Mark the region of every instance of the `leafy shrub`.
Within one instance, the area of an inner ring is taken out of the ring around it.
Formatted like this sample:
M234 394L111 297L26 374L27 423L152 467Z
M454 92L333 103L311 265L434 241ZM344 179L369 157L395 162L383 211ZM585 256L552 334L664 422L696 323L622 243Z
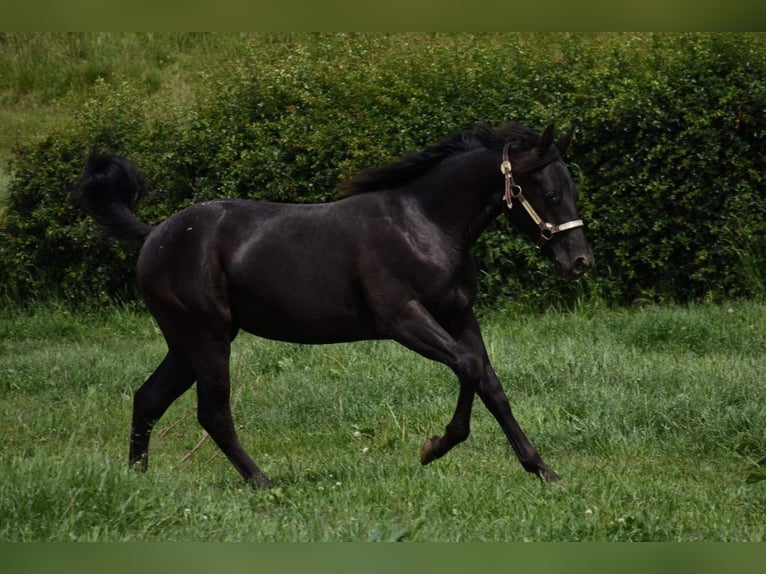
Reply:
M567 159L581 190L580 206L598 266L584 281L568 284L552 276L549 264L500 220L486 232L477 248L485 304L510 300L543 306L566 305L583 296L597 296L614 303L662 299L685 300L747 296L763 285L761 266L766 240L764 162L766 135L766 39L756 34L649 34L593 35L532 34L308 35L248 38L238 58L208 77L209 96L195 108L180 110L169 100L164 113L147 113L143 104L150 86L103 81L71 126L37 144L16 150L4 228L0 230L0 288L20 299L55 291L75 302L130 297L136 247L106 240L88 219L71 205L69 194L92 145L130 157L141 169L153 190L139 214L153 224L190 203L225 196L280 201L330 201L338 183L359 169L383 163L478 122L494 125L514 119L541 131L551 120L563 129L574 122L578 134Z
M766 136L766 81L766 61L762 39L748 35L680 35L633 38L638 47L615 52L607 67L624 71L617 81L595 74L595 89L603 95L588 111L587 148L576 158L588 181L591 230L602 267L607 265L618 282L621 300L662 297L682 299L748 295L742 276L742 246L764 245L766 194L764 167Z

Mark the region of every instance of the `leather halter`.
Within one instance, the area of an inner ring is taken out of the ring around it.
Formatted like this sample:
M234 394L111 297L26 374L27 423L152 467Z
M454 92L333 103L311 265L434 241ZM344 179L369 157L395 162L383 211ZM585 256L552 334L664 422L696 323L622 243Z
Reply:
M539 249L557 233L575 228L584 226L583 220L579 219L560 224L552 224L543 220L534 208L525 197L520 186L514 182L512 171L512 167L508 157L508 152L510 143L506 143L503 149L503 160L500 166L501 170L505 177L505 190L504 199L509 211L513 206L513 200L517 200L526 211L540 230L540 236L535 246Z

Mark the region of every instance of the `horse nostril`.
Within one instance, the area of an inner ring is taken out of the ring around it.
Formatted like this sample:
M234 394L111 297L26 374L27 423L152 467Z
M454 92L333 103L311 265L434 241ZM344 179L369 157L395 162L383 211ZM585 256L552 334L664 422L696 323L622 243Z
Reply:
M590 263L588 259L584 256L580 256L576 258L573 264L573 272L577 275L581 275L586 272L589 267L590 267Z

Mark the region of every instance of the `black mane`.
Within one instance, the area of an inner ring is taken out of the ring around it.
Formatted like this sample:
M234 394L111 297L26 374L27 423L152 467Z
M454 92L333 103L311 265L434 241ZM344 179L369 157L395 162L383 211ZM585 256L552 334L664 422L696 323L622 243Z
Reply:
M518 155L533 148L540 140L540 136L528 128L514 121L495 129L481 124L474 129L457 132L430 146L421 151L408 153L400 159L386 165L362 170L340 185L339 189L343 195L353 195L385 189L395 188L414 180L430 171L444 160L459 154L483 147L494 150L500 151L506 142L511 142L511 155Z

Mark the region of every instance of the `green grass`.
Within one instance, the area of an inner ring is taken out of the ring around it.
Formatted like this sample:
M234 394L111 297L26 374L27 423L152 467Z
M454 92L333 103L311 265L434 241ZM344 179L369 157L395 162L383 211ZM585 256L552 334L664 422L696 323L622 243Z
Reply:
M486 313L483 323L490 353L523 428L564 481L545 488L520 468L491 416L477 402L471 438L442 459L422 468L417 459L422 439L443 429L453 410L457 386L447 370L386 341L321 347L286 345L240 335L232 357L234 411L242 442L277 486L269 491L251 491L205 436L195 420L193 391L175 403L154 432L149 473L141 476L127 470L126 455L132 392L165 354L161 338L148 315L127 308L75 315L56 305L0 313L0 541L99 540L363 541L368 540L460 541L763 540L766 535L766 470L758 463L766 454L766 304L739 302L724 306L654 307L615 311L595 309L543 314Z

